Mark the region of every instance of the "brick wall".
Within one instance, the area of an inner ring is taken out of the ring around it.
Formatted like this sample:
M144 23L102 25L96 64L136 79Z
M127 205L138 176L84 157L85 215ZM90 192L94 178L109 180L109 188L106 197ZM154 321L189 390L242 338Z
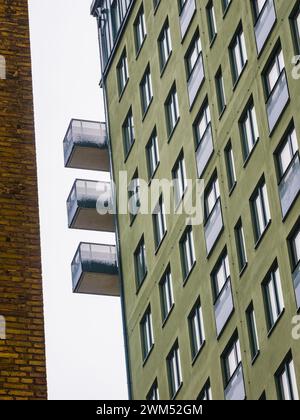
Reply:
M0 315L4 316L6 321L6 340L0 340L0 399L45 399L47 395L46 386L45 355L42 288L40 254L36 164L34 133L31 69L27 0L0 0L0 53L6 60L7 80L0 80Z

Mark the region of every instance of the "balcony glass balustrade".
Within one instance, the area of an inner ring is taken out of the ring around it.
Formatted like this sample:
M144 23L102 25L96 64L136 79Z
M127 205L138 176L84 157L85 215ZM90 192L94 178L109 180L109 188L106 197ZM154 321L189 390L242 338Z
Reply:
M180 21L181 35L182 39L184 38L186 34L192 19L196 11L196 4L195 0L187 0L180 15Z
M278 121L285 109L290 99L288 87L286 73L284 69L280 75L278 80L266 104L269 126L270 133L272 133Z
M216 322L217 336L219 336L223 330L226 324L233 312L234 308L232 293L231 283L230 276L224 286L214 305L215 311L215 318Z
M297 153L294 157L288 169L282 179L279 185L279 194L280 198L283 217L285 217L290 209L292 205L298 196L300 191L300 165L299 154Z
M197 148L196 153L196 158L198 174L198 176L200 179L214 151L214 147L213 143L212 132L211 124L209 123L203 136Z
M243 371L242 364L240 364L233 375L230 381L225 390L225 400L245 400L246 396L245 389Z
M72 275L72 284L74 293L85 294L92 294L106 296L120 296L116 248L115 246L81 243L78 248L71 265Z
M108 153L106 124L104 123L77 120L73 119L69 126L63 143L64 149L64 156L65 166L69 168L74 168L92 170L103 171L107 172L110 170L109 151Z
M262 10L258 18L254 28L255 32L257 50L258 54L260 54L272 30L272 29L276 22L276 13L274 4L274 0L267 0L264 5Z
M203 56L201 51L194 68L189 78L188 83L188 88L189 100L190 106L192 106L195 100L199 90L202 85L204 81L205 75L204 76Z
M70 228L75 229L94 230L108 232L115 232L111 183L107 182L90 181L82 180L76 180L67 201L68 222ZM108 210L99 212L101 209Z
M296 297L297 304L297 308L300 309L300 262L293 273L293 280Z
M206 222L204 229L205 233L206 244L207 254L209 255L211 252L223 229L223 220L221 207L221 203L220 198L216 203L216 204L207 221Z

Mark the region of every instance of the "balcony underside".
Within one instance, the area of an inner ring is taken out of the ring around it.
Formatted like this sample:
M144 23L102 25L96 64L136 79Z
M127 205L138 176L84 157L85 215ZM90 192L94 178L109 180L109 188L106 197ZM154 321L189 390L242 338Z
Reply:
M73 229L88 230L98 231L105 232L115 232L114 216L110 214L100 215L96 210L96 205L92 208L86 208L78 207L73 218L70 223L69 227Z
M83 272L74 290L73 291L74 293L95 295L116 297L120 297L120 291L118 275L110 274L97 273L93 273Z
M102 148L87 146L83 146L75 144L69 157L66 163L66 167L70 168L99 171L108 172L110 171L109 153L107 148Z

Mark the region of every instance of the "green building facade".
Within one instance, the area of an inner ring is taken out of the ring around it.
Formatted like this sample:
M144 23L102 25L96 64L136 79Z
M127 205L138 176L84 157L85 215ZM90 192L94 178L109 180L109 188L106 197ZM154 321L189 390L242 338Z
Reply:
M300 52L300 2L293 0L235 0L129 1L95 0L91 11L98 21L102 69L102 83L105 99L111 174L118 191L120 184L119 171L125 171L137 194L129 193L129 197L137 201L141 180L147 180L149 190L155 179L176 180L171 195L171 211L167 215L163 190L154 212L147 214L116 214L116 227L120 290L123 312L130 395L131 399L250 399L299 399L300 383L300 345L297 324L300 305L300 166L299 157L300 135L300 74L297 56ZM195 191L197 179L204 179L204 223L188 226L186 214L178 214L178 207L185 196ZM193 183L188 189L187 179Z

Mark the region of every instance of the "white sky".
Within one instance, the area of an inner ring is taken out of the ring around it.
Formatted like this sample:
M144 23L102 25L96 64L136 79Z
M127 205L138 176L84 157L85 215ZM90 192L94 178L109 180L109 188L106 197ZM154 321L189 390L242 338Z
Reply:
M37 148L43 275L47 359L48 391L50 399L127 399L127 394L120 303L118 299L76 295L72 294L70 264L80 241L98 243L113 243L114 239L113 235L82 231L72 231L67 228L66 200L75 178L94 180L101 179L101 174L96 172L65 169L63 159L63 138L71 118L94 120L105 120L99 86L100 70L96 21L89 13L91 0L29 0L33 70L36 136Z

